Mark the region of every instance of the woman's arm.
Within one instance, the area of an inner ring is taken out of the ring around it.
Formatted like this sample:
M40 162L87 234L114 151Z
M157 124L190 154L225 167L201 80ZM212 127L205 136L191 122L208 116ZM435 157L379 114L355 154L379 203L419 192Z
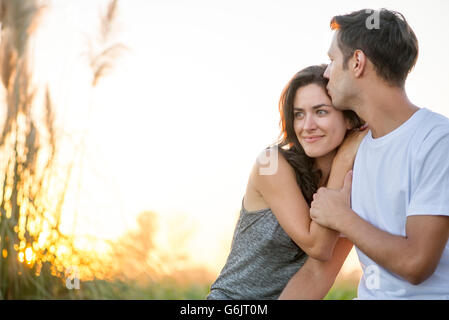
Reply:
M297 183L294 170L284 157L277 151L271 150L270 152L277 153L278 157L269 156L264 158L273 161L278 161L275 164L269 163L270 168L277 168L270 174L261 174L261 169L260 164L256 163L250 178L255 188L260 194L271 209L282 227L285 231L299 247L311 257L320 260L328 260L332 256L332 252L338 239L338 233L330 229L321 226L310 219L310 210L306 201ZM361 134L348 136L352 139L345 141L335 157L327 185L330 188L337 189L342 187L345 175L352 167L358 145L361 139Z
M304 265L290 280L279 297L282 300L290 300L297 299L301 300L310 299L323 299L331 288L341 268L353 245L347 238L339 238L331 259L323 262L309 257Z
M279 223L292 240L308 255L317 259L324 260L329 259L337 238L336 232L321 226L310 219L310 209L297 183L294 170L282 155L278 154L276 172L270 175L261 175L259 163L255 163L250 181L276 217Z
M353 165L357 151L361 142L368 132L366 124L359 130L355 129L347 135L343 142L339 147L336 156L334 157L329 179L328 181L327 188L334 189L339 189L343 186L343 182L347 172L353 168Z

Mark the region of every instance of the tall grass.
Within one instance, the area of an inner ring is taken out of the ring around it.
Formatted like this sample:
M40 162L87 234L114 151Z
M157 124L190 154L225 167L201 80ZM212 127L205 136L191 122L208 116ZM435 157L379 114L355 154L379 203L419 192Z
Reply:
M123 44L115 42L114 37L118 5L118 0L111 0L99 18L100 26L98 32L87 39L86 52L87 64L92 73L87 85L91 87L88 103L88 116L85 120L81 136L70 163L61 171L57 161L60 154L61 141L55 125L55 115L56 109L49 86L33 84L33 58L31 50L34 33L45 8L39 0L6 0L1 2L0 22L1 26L0 53L2 91L0 97L6 112L0 138L0 230L0 299L203 299L208 292L208 284L204 281L206 273L199 269L179 270L177 263L185 261L183 255L170 253L170 257L157 255L153 237L157 229L155 213L147 212L140 215L138 221L139 229L128 232L117 241L109 243L110 254L97 257L95 252L79 251L74 244L74 238L64 234L60 231L62 211L70 183L78 186L78 200L83 182L84 157L90 129L95 89L113 67L116 60L126 48ZM82 280L80 289L68 290L65 281L70 274L68 267L75 267ZM45 92L39 100L39 90ZM194 280L200 285L191 285ZM175 274L170 277L167 272Z
M58 272L47 261L54 261L54 253L49 250L59 236L58 227L55 223L55 216L48 213L46 190L56 146L53 127L53 110L49 92L46 97L44 117L39 119L33 113L36 106L35 100L36 90L33 86L29 54L29 38L36 28L39 16L43 8L35 1L1 1L1 42L0 46L1 80L4 89L3 95L6 114L0 138L1 162L1 181L2 185L0 202L0 297L8 299L15 298L25 298L29 296L48 297L48 285L54 288L52 275ZM48 281L41 280L48 277ZM42 235L45 228L46 234ZM36 275L41 275L40 280Z
M64 235L60 229L62 209L76 159L74 159L62 176L56 172L59 141L55 132L54 118L55 108L48 86L39 87L33 83L33 59L30 48L32 40L45 6L38 0L5 0L0 2L0 21L1 25L0 52L0 73L2 86L0 96L5 114L0 139L0 299L18 299L68 297L76 297L75 293L69 291L65 288L66 266L72 265L89 271L95 258L78 251L71 236ZM93 46L89 47L89 63L93 74L91 84L92 89L112 66L113 61L123 47L118 44L110 45L113 23L117 10L117 0L112 0L102 18L99 42L100 51L93 50ZM36 97L40 89L46 91L41 100ZM55 180L63 182L55 186Z

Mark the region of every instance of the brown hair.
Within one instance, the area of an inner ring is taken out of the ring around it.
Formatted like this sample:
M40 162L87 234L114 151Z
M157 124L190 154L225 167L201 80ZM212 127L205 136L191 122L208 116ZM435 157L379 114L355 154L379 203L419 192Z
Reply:
M310 84L317 84L327 93L326 87L328 80L322 76L328 65L323 64L308 67L296 73L286 86L281 95L279 103L280 121L281 131L277 145L280 152L294 169L296 174L296 178L304 197L310 206L312 198L318 187L319 180L322 175L320 170L314 168L314 158L307 156L299 142L294 129L294 120L293 103L298 89ZM363 120L358 117L355 112L348 110L343 110L344 117L349 120L353 128L357 128L363 125Z
M338 31L338 45L343 54L344 58L343 68L347 68L347 63L350 58L357 49L362 50L372 63L378 75L392 85L400 87L404 86L406 77L416 63L419 51L417 39L413 31L402 14L397 12L384 9L377 11L366 9L364 10L356 11L346 15L339 15L332 18L330 25L332 30ZM375 12L379 20L376 27L368 27L368 22L370 18Z

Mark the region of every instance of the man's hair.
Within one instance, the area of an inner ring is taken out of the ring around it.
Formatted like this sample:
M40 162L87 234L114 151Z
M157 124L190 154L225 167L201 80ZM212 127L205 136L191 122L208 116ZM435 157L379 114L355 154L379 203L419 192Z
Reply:
M375 12L374 10L366 9L344 15L340 15L333 17L330 24L332 30L338 31L338 45L343 54L344 60L343 67L347 69L347 63L350 58L357 49L362 50L373 64L378 75L391 85L403 87L407 76L415 64L418 56L418 41L413 31L402 14L397 12L384 9ZM377 25L369 25L373 18L378 20Z

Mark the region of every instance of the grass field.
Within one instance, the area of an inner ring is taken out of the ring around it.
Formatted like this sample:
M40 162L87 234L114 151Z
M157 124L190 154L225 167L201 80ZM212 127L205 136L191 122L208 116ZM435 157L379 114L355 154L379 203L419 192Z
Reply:
M97 280L81 283L80 290L67 290L67 296L54 297L57 299L87 299L102 300L106 299L129 300L186 300L204 300L209 292L210 284L180 284L169 279L164 281L152 284L140 285L134 282L110 281ZM334 286L325 298L325 300L350 300L356 297L357 293L357 289L355 285L342 283Z
M357 288L356 286L344 285L337 285L332 288L329 292L325 298L325 300L350 300L354 299L357 295Z

